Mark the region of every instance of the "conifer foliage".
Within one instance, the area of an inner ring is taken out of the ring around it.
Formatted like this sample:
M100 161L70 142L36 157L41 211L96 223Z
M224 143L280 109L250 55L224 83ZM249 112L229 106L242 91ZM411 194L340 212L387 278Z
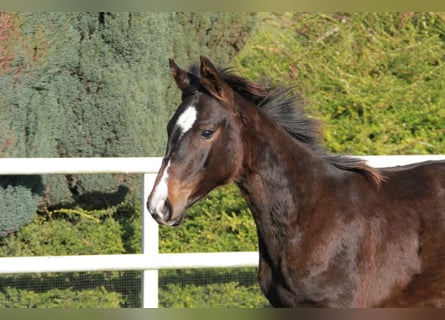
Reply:
M199 54L210 54L226 64L243 45L255 21L254 15L247 14L139 13L0 13L0 157L112 157L153 156L160 155L164 149L165 125L172 111L176 107L178 96L170 94L172 85L168 69L168 57L174 57L184 64L192 63ZM19 198L20 208L12 204L3 204L1 213L2 221L12 221L0 224L0 233L10 230L29 220L35 212L40 196L45 195L45 204L50 205L75 202L83 195L96 191L118 195L118 202L125 195L126 185L134 183L112 175L44 176L42 185L27 187L23 184L10 184L8 179L0 181L0 197L3 203L8 203L9 193Z

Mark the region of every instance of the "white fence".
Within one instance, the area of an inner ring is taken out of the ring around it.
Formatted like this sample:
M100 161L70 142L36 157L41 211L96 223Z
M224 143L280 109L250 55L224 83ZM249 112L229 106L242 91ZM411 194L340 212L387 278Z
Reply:
M161 158L0 158L0 175L68 174L131 173L137 173L144 174L142 208L143 206L143 226L142 233L143 254L63 256L31 257L0 257L0 274L36 273L45 272L76 272L126 270L143 270L142 296L143 298L142 307L158 307L158 270L163 269L236 267L258 266L258 252L185 253L175 254L160 254L158 250L158 226L146 210L145 203L161 163ZM445 155L427 156L372 156L362 157L373 167L387 167L406 164L428 160L438 160L445 159Z

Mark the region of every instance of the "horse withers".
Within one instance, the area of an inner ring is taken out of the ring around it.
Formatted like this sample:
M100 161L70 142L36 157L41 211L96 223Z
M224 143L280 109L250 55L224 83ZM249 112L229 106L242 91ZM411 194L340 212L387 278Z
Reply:
M150 213L157 222L164 225L178 225L183 221L185 210L218 186L233 182L237 185L251 210L256 224L259 246L259 281L262 290L272 305L278 307L315 306L324 307L445 307L445 161L428 162L393 168L376 169L355 158L328 155L319 144L319 124L306 115L297 96L292 96L286 88L274 88L247 80L224 69L217 69L208 58L201 56L200 63L185 71L170 59L171 73L182 93L182 102L168 124L168 142L163 162L147 204Z

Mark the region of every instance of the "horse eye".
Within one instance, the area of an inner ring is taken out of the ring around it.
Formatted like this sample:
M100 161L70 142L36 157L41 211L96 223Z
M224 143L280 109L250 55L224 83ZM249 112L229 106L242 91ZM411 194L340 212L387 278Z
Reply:
M213 136L214 132L215 131L209 130L203 130L201 133L201 137L205 139L209 139Z

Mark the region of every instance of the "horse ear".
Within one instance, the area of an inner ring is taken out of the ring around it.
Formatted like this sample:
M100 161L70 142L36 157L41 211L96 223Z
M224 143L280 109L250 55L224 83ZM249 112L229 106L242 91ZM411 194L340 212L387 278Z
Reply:
M227 98L228 90L228 86L225 82L221 77L216 69L212 63L208 58L204 56L200 56L201 65L200 69L201 81L202 86L213 96L218 99L222 100Z
M187 72L183 69L179 68L173 59L169 59L170 70L172 75L175 80L177 85L180 90L184 90L186 87L190 85L190 80Z

